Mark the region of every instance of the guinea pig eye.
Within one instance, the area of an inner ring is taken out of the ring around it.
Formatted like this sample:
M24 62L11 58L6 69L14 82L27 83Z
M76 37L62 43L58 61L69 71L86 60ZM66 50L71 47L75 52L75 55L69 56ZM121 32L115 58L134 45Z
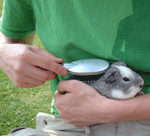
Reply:
M125 77L122 79L126 82L130 81L129 78Z

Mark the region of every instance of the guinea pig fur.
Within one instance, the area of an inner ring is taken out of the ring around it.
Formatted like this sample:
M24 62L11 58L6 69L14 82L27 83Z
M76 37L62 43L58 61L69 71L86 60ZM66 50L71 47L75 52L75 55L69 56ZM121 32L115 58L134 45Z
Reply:
M139 74L135 73L134 71L127 67L127 65L123 62L115 62L110 66L102 77L92 84L89 86L91 86L97 90L100 94L109 98L116 99L126 99L134 97L138 92L140 92L144 84L144 81Z

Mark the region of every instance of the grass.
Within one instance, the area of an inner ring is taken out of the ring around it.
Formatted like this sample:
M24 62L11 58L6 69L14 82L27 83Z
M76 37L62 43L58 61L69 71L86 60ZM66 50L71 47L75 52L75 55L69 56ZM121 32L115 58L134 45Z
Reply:
M13 129L17 127L26 127L35 128L35 118L38 112L50 113L50 109L51 105L50 105L52 98L53 100L53 95L50 90L49 83L50 82L46 82L44 85L34 88L30 88L28 89L15 87L9 79L2 71L0 68L0 136L2 135L6 135ZM44 49L44 48L37 35L36 35L34 39L34 45L36 45ZM0 0L0 15L1 17L2 10L2 6L3 0Z
M0 17L2 13L2 10L3 0L0 0Z

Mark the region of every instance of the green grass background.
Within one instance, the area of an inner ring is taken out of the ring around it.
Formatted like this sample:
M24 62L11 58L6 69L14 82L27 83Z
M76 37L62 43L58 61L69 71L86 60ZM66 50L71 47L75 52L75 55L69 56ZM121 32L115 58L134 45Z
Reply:
M30 88L28 89L15 87L9 79L2 71L0 68L0 136L8 134L11 130L17 127L26 127L35 128L35 118L38 112L50 113L51 103L52 98L53 100L53 95L50 90L49 84L48 80L44 85L34 88ZM34 45L38 46L44 49L44 48L37 35L36 35L34 39ZM2 10L3 0L0 0L0 17L2 13Z

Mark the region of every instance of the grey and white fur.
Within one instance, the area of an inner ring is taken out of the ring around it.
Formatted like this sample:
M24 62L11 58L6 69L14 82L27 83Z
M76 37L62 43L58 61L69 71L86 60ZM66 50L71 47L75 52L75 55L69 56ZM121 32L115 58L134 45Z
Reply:
M95 82L89 85L91 86L97 90L97 92L104 96L105 96L112 99L118 99L118 100L131 98L135 96L136 94L140 92L144 84L144 81L139 74L138 74L129 68L127 66L124 62L116 62L112 64L111 64L109 68L108 68L103 76ZM86 133L87 136L89 136L91 135L91 131L89 126L84 126Z

